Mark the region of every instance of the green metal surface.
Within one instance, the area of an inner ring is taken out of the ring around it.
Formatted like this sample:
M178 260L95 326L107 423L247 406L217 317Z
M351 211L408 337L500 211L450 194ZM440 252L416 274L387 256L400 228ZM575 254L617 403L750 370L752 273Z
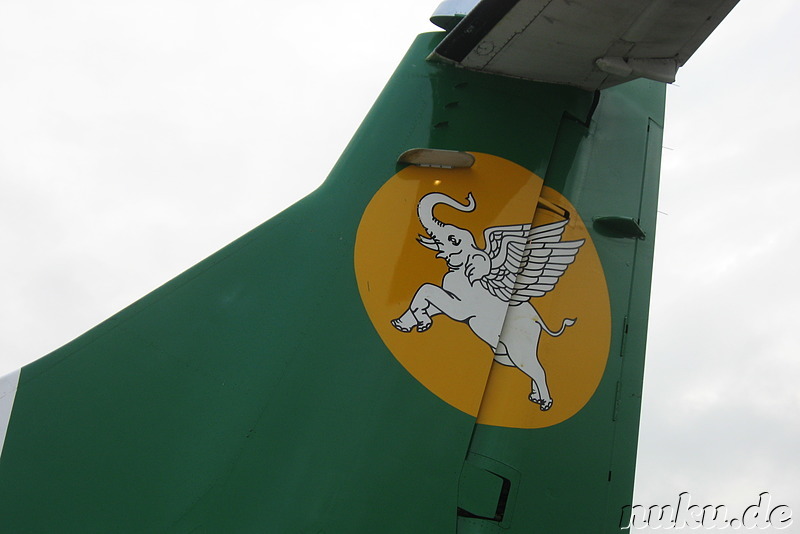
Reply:
M595 104L595 95L576 89L479 74L423 61L443 33L420 35L328 178L316 192L61 349L23 369L0 463L0 532L39 533L269 532L328 533L492 532L561 533L618 532L619 511L631 499L647 319L664 94L663 84L639 81L605 91ZM398 170L397 155L414 146L481 152L504 157L544 177L545 184L565 194L587 222L597 217L633 217L645 232L644 240L591 233L606 273L612 308L612 343L606 372L595 395L579 414L551 428L517 429L484 426L437 398L408 374L385 347L363 309L354 275L353 248L360 217L375 192ZM456 516L460 498L488 510L499 476L512 481L502 521ZM483 459L463 471L466 457ZM459 480L476 484L459 492Z
M546 173L545 184L562 191L573 203L585 221L604 216L636 217L648 237L644 240L606 236L593 230L592 237L602 261L611 298L612 340L606 372L593 398L576 416L555 426L527 431L478 425L469 450L511 465L523 473L511 531L527 532L619 532L619 511L631 501L635 462L655 224L664 86L649 82L637 82L604 91L589 128L567 117L561 125L557 150Z
M469 462L465 462L459 482L458 508L480 518L488 518L494 521L498 514L498 503L502 501L504 479L488 470L482 469Z

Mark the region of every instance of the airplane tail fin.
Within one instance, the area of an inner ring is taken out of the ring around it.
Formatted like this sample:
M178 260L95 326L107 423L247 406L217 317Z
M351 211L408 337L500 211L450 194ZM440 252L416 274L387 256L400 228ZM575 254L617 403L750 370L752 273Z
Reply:
M469 15L449 36L442 32L419 35L330 175L317 191L65 346L0 382L0 530L11 532L400 532L618 532L619 511L631 502L642 382L665 94L664 84L646 79L613 85L610 73L588 67L600 93L571 84L542 83L495 70L498 66L530 64L514 59L532 33L516 32L520 24L482 25L476 42ZM480 297L492 310L463 308L481 285L462 283L415 240L421 230L415 209L419 199L432 191L463 199L474 193L474 212L441 207L443 246L457 247L486 228L502 228L509 262L494 262L490 274L496 298ZM528 298L550 317L574 317L511 358L515 366L494 364L486 339L500 334L517 281L513 275L524 258ZM442 306L425 309L434 324L425 331L399 331L392 324L419 291L420 300L436 293ZM526 255L526 232L562 216L546 206L564 206L570 221ZM484 2L478 11L519 22L514 6L528 9L530 2ZM580 255L559 255L556 243L561 239L582 243ZM491 35L510 31L511 46L493 49ZM397 157L419 147L430 149L413 162ZM438 150L451 152L445 165L431 160ZM538 40L544 19L529 25ZM577 27L588 28L576 6ZM561 351L581 357L559 359ZM531 399L548 409L532 409Z

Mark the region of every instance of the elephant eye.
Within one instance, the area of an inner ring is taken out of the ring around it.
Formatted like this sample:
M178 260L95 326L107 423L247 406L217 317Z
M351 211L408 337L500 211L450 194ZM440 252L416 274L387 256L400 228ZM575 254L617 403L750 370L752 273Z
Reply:
M454 246L458 246L460 244L461 240L460 240L454 237L456 236L450 235L449 237L448 235L448 239Z

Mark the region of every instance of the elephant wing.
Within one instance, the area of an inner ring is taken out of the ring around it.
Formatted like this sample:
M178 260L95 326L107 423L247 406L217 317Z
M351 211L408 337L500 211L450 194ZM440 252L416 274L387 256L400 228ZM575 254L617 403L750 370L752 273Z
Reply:
M523 260L527 240L531 230L531 224L489 227L484 231L485 251L489 256L491 263L490 272L480 279L482 286L495 296L506 302L510 302L513 295L518 271Z
M535 227L524 225L490 228L485 233L487 240L487 250L492 260L492 267L489 273L481 279L482 285L492 294L513 305L518 305L534 297L540 297L553 289L570 264L574 263L577 253L586 240L561 241L568 219Z
M527 301L531 298L542 296L553 289L570 264L574 262L580 247L585 243L584 239L569 241L562 241L563 232L569 220L564 220L535 227L530 230L522 261L519 268L510 302L513 306Z

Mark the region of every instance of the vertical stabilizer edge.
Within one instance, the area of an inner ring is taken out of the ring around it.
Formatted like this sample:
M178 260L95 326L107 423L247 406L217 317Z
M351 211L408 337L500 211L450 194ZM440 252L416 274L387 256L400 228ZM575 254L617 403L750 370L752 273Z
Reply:
M20 375L19 369L0 378L0 459L2 456L3 444L4 444L6 433L10 419Z

